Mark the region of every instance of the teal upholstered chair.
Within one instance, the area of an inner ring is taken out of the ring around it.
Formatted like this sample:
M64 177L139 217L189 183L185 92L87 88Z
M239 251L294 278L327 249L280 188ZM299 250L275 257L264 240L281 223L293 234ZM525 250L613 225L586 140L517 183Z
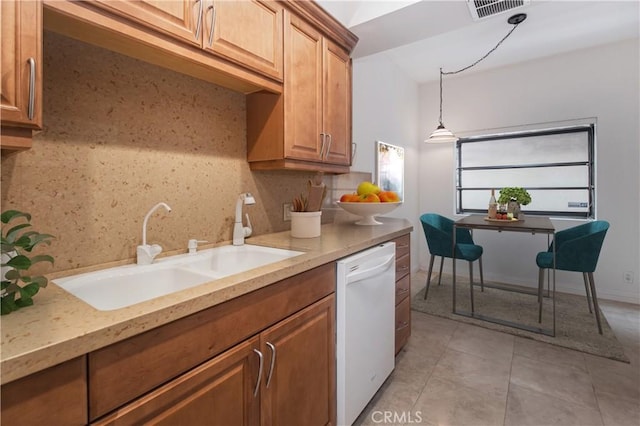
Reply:
M441 256L438 284L440 286L444 258L452 258L453 252L453 221L443 216L431 213L420 215L420 221L421 221L430 254L430 261L424 297L425 300L428 294L434 261L436 256ZM471 233L468 229L456 228L456 259L468 260L469 264L471 295L473 290L473 267L472 263L477 260L479 261L479 267L481 286L482 291L484 291L484 286L481 257L484 249L481 246L474 244Z
M593 273L596 268L597 262L609 224L605 221L594 221L575 227L557 232L551 245L547 251L538 253L536 258L536 262L539 268L539 285L538 289L539 309L539 323L542 319L542 296L544 277L544 270L553 268L553 249L554 243L556 250L556 270L582 272L589 311L592 312L590 303L593 303L599 333L602 334L602 329Z

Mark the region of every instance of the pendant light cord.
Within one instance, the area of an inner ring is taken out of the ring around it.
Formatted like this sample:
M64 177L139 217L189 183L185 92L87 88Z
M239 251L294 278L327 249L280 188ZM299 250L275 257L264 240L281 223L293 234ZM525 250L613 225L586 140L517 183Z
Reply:
M515 22L513 27L496 45L483 56L471 64L467 66L455 71L443 72L442 68L440 68L440 103L439 126L444 127L442 119L442 111L443 95L442 97L443 90L442 79L443 75L454 75L460 73L473 67L485 59L499 47L515 30L524 19L518 22Z

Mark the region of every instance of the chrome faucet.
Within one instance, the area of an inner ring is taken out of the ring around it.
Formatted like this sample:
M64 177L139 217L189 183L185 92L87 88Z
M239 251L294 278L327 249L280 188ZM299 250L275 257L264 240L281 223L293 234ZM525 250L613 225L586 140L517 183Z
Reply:
M146 238L147 221L152 213L160 207L164 207L169 212L171 212L171 207L162 201L151 208L144 218L142 230L142 245L137 245L137 265L146 265L151 264L156 256L161 253L162 248L159 244L147 245Z
M239 195L236 204L235 220L233 234L233 245L244 245L244 239L251 236L252 232L252 227L248 213L246 214L247 222L247 226L243 226L242 213L242 208L243 204L247 205L251 205L255 204L255 198L249 193L243 193Z

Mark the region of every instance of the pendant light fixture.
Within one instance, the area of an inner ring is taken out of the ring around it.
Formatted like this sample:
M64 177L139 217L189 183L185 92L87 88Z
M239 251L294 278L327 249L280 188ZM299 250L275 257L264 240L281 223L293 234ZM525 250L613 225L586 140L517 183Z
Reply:
M495 45L495 46L479 59L473 63L456 71L443 72L442 68L440 68L440 78L439 82L440 94L439 121L439 125L425 141L428 143L440 143L453 142L458 139L453 133L444 126L442 118L443 90L442 79L443 81L443 75L452 75L460 73L475 66L487 57L501 45L522 22L526 19L527 15L523 13L519 13L510 17L507 22L515 26Z

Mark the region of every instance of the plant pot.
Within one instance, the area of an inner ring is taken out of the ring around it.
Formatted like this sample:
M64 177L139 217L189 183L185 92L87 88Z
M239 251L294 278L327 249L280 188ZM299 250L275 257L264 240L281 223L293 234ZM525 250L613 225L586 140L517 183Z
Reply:
M521 209L520 204L516 201L511 200L507 205L507 213L512 213L514 218L518 218L520 215Z
M315 212L291 212L291 236L294 238L310 238L319 237L321 234L321 217L322 211L317 211Z

